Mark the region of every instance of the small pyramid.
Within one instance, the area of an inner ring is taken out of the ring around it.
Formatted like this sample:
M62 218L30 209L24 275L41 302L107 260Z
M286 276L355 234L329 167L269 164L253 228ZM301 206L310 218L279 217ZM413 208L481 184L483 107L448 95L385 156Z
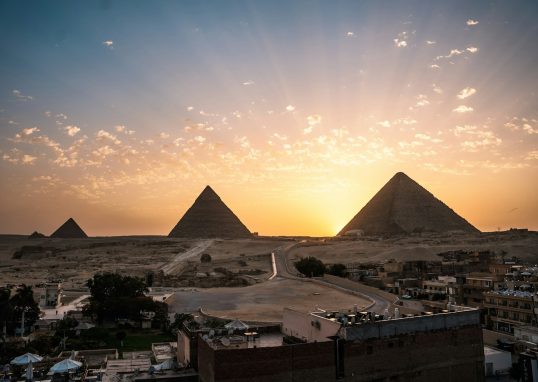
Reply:
M52 238L86 238L88 237L84 231L80 227L72 218L70 218L53 233L49 236Z
M367 235L389 235L407 234L423 232L437 232L460 231L475 233L479 231L469 223L432 194L402 172L397 172L375 195L343 229L339 232L339 236L353 230L360 230Z
M35 231L30 235L29 234L28 239L33 239L44 238L47 237L43 234L39 232Z
M212 238L247 238L252 236L250 232L246 227L230 209L225 204L209 185L206 187L172 230L168 236L171 237Z

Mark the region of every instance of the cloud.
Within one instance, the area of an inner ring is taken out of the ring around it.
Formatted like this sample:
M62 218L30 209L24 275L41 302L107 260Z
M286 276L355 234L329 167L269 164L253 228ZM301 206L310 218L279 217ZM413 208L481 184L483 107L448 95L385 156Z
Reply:
M80 130L81 129L76 126L72 125L69 125L64 128L68 135L72 137L76 135Z
M102 42L103 46L104 46L112 50L114 48L113 44L115 43L111 40L106 40Z
M440 66L436 64L431 64L429 67L429 68L434 69L440 69Z
M206 140L206 138L202 136L195 136L194 139L194 141L198 142L200 144L204 143Z
M40 130L40 129L36 127L32 127L34 128L26 128L22 130L22 134L28 136L28 135L32 135L33 133L41 131Z
M27 154L22 154L20 150L16 148L14 148L10 150L10 154L4 153L2 157L2 159L10 163L14 164L33 165L35 160L38 158Z
M128 135L132 135L136 132L133 130L129 130L123 125L117 125L113 128L119 133L122 133Z
M440 87L435 84L433 84L432 87L434 92L438 94L442 94L443 92L443 91Z
M383 120L385 121L381 121L376 124L380 126L381 126L385 128L387 128L391 127L391 122L387 120Z
M471 18L469 18L466 22L467 25L470 26L474 26L480 23L478 22L480 21Z
M429 45L435 45L436 43L436 41L428 40L426 40L426 44Z
M100 140L109 140L113 142L113 143L117 145L121 144L121 141L114 135L108 132L103 130L99 130L97 134L97 139Z
M251 80L250 80L243 82L242 85L247 86L249 86L255 84L255 82Z
M477 127L473 125L467 125L461 126L457 125L453 131L455 136L459 136L463 134L475 134L477 129Z
M466 48L467 51L471 53L475 53L478 52L479 48L475 47L470 47Z
M503 140L497 137L490 131L476 131L476 137L479 139L473 140L467 140L461 143L461 147L466 150L474 152L481 148L493 146L500 146Z
M527 123L525 123L524 125L523 123L522 129L529 134L538 134L538 129L534 127Z
M438 138L432 138L430 135L422 133L417 133L416 135L415 133L415 138L422 140L429 141L434 143L438 143L442 142L442 140Z
M393 40L396 47L400 48L405 47L407 47L407 41L396 38L396 39Z
M415 107L422 107L426 106L430 104L429 100L428 100L426 95L420 94L417 97L417 102L415 105Z
M401 48L407 47L408 46L408 42L407 41L409 37L409 33L406 31L402 31L404 32L399 33L397 37L398 38L394 38L393 41L396 47Z
M307 122L309 126L315 126L320 124L322 120L322 119L321 115L314 114L307 117Z
M117 152L114 149L107 145L105 145L93 151L92 154L102 160L106 159L109 156Z
M18 100L23 101L33 100L33 97L31 96L23 95L21 91L16 89L12 91L12 93Z
M459 92L457 96L460 99L464 99L469 97L473 95L477 92L475 88L470 87L466 87Z
M295 110L295 106L291 105L287 105L286 108L287 111L289 112L293 112Z
M435 60L439 60L445 58L450 58L463 54L464 52L463 50L455 49L451 49L448 55L438 55Z
M162 132L159 135L159 137L162 139L166 139L170 137L170 135L168 133Z
M195 109L194 108L193 106L188 106L187 109L187 111L191 111Z
M355 37L355 33L351 31L348 31L346 34L347 37Z
M472 112L474 109L471 107L465 105L461 105L452 110L454 111L452 112L461 113L465 113Z
M525 160L538 160L538 150L535 150L528 152L525 158Z
M25 154L22 158L21 160L22 164L33 164L33 162L38 158L33 156Z

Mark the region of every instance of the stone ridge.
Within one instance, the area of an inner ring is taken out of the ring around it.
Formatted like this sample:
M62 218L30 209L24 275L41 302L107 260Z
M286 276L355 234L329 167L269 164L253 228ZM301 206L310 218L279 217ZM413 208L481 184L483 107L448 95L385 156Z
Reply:
M247 228L231 210L225 204L210 186L206 187L172 230L168 236L173 237L208 238L247 238L253 236Z
M52 238L85 238L89 237L86 234L75 221L74 219L70 218L53 233L49 236Z
M347 232L353 230L361 230L368 235L393 235L426 232L437 232L460 231L475 233L479 231L432 194L402 172L398 172L380 190L338 234L343 235Z

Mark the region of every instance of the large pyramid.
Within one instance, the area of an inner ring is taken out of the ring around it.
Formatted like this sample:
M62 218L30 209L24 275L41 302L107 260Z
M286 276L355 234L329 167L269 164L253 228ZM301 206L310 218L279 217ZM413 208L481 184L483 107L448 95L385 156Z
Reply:
M207 186L187 211L170 233L168 237L194 237L213 238L217 237L222 238L244 238L251 237L251 233L232 211L228 208L210 186Z
M49 236L52 238L86 238L88 237L84 231L80 227L72 218L70 218L53 233Z
M479 231L432 194L402 172L398 172L390 180L359 212L338 234L343 236L347 231L360 230L367 235L393 235L423 232L437 232L462 231L474 233Z

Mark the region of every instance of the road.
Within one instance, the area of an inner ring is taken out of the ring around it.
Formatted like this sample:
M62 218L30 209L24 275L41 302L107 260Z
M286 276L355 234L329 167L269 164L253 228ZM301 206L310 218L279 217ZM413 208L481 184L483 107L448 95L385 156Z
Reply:
M289 252L301 243L295 243L276 248L273 253L275 259L276 271L271 279L274 279L274 276L278 277L304 281L314 282L366 298L373 302L367 309L381 315L385 314L387 309L391 313L393 313L397 297L381 290L347 279L331 276L326 276L322 278L305 279L304 277L299 277L295 267L289 263L288 258Z
M160 270L166 275L170 274L175 273L180 270L183 265L182 263L188 259L197 256L204 251L214 243L215 239L209 239L201 241L196 245L190 249L184 252L178 253L172 260L161 267Z

